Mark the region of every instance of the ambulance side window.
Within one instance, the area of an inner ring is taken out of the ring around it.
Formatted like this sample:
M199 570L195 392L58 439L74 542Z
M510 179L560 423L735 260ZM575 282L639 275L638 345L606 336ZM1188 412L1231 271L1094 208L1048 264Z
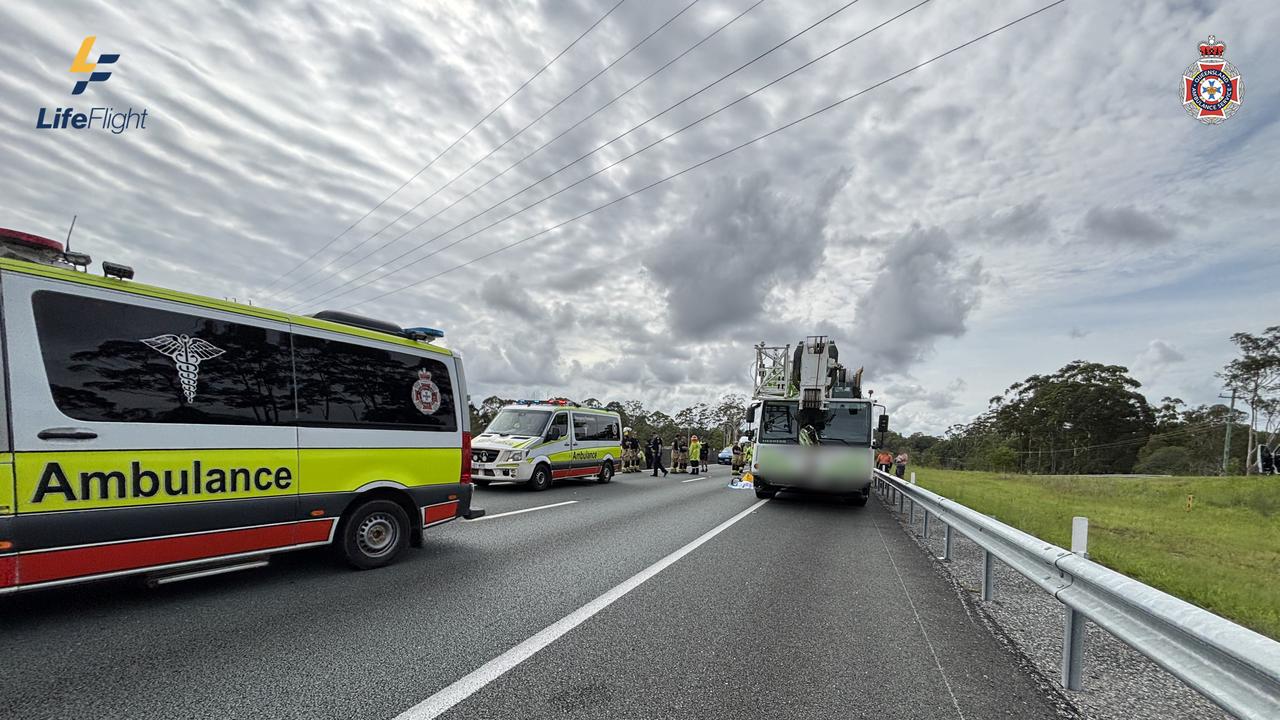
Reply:
M547 437L555 437L559 440L567 439L568 425L567 413L557 413L550 425L547 432Z
M573 413L574 439L578 441L590 440L594 429L593 418L585 414Z
M37 291L32 299L40 350L54 403L63 414L82 421L267 425L294 423L291 360L288 334L276 330L180 312L51 291Z
M415 354L294 334L298 406L298 423L303 426L396 429L455 432L457 427L453 389L447 368L440 360Z

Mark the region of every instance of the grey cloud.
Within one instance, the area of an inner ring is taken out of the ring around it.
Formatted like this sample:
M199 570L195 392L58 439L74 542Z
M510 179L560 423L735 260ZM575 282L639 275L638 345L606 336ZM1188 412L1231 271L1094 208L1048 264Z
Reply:
M1135 372L1150 381L1164 374L1171 366L1185 362L1186 356L1169 342L1161 339L1156 339L1149 342L1147 346L1139 353L1134 362L1134 368Z
M1082 220L1082 231L1091 239L1109 241L1127 242L1142 245L1154 245L1169 242L1178 236L1178 228L1167 223L1155 214L1141 210L1131 205L1119 206L1096 206L1089 209Z
M987 234L1001 238L1029 241L1039 240L1049 229L1050 224L1047 210L1041 197L1036 199L1000 210L994 213L986 224Z
M760 316L769 292L787 283L809 279L819 268L826 244L824 234L827 212L837 192L848 178L844 170L824 178L809 196L799 196L774 185L768 172L758 172L746 178L722 178L711 183L691 215L648 253L643 262L666 299L668 322L681 339L709 339Z
M1090 331L1082 329L1074 325L1068 332L1068 336L1073 339L1082 339L1086 337L1090 334Z
M967 316L978 305L982 277L980 261L962 262L954 243L945 230L938 228L922 228L917 226L896 240L885 255L883 265L870 288L857 301L854 337L867 353L885 365L884 374L905 372L908 367L924 358L938 337L958 337L965 333Z

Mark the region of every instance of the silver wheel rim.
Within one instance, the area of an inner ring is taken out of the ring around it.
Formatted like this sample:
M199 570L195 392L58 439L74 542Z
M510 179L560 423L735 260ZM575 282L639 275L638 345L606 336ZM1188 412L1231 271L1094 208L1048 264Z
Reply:
M381 557L392 551L396 545L400 534L399 526L394 517L384 512L375 512L364 519L357 531L357 543L362 553L370 557Z

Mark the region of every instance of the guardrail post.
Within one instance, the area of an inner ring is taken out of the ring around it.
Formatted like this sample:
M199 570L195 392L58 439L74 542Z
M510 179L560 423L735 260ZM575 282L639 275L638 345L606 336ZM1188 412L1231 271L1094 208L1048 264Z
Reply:
M901 491L895 488L897 495L898 512L901 513L905 510L905 497Z
M930 514L926 508L924 511L923 524L923 538L927 541L929 538Z
M915 514L915 503L914 499L908 499L910 503L909 522L910 526L914 526Z
M952 541L952 527L948 524L944 524L945 531L944 536L944 552L941 558L943 561L951 561Z
M993 599L994 581L994 555L989 551L984 549L983 560L982 601L989 601Z
M1062 670L1061 682L1066 689L1075 691L1081 689L1085 633L1085 618L1082 614L1070 607L1065 607ZM1087 557L1088 520L1084 517L1074 517L1072 523L1072 531L1071 552Z
M916 483L916 474L913 470L910 474L910 483L913 485L917 484Z

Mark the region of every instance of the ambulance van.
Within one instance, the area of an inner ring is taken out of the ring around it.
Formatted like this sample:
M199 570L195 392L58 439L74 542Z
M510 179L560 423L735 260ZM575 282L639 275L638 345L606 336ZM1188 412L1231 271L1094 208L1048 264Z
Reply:
M133 283L131 268L104 262L102 277L87 271L89 257L64 251L57 241L0 229L0 292L3 348L0 441L0 594L136 573L158 583L263 565L270 554L333 543L357 569L380 567L397 559L408 545L421 545L426 527L484 513L471 508L469 418L462 362L456 354L430 343L439 335L336 312L305 317Z
M547 490L556 480L574 478L593 479L600 483L611 482L621 455L621 418L616 412L579 406L563 400L542 402L523 401L504 407L484 431L476 437L471 450L474 483L483 487L493 482L521 482L533 490Z

